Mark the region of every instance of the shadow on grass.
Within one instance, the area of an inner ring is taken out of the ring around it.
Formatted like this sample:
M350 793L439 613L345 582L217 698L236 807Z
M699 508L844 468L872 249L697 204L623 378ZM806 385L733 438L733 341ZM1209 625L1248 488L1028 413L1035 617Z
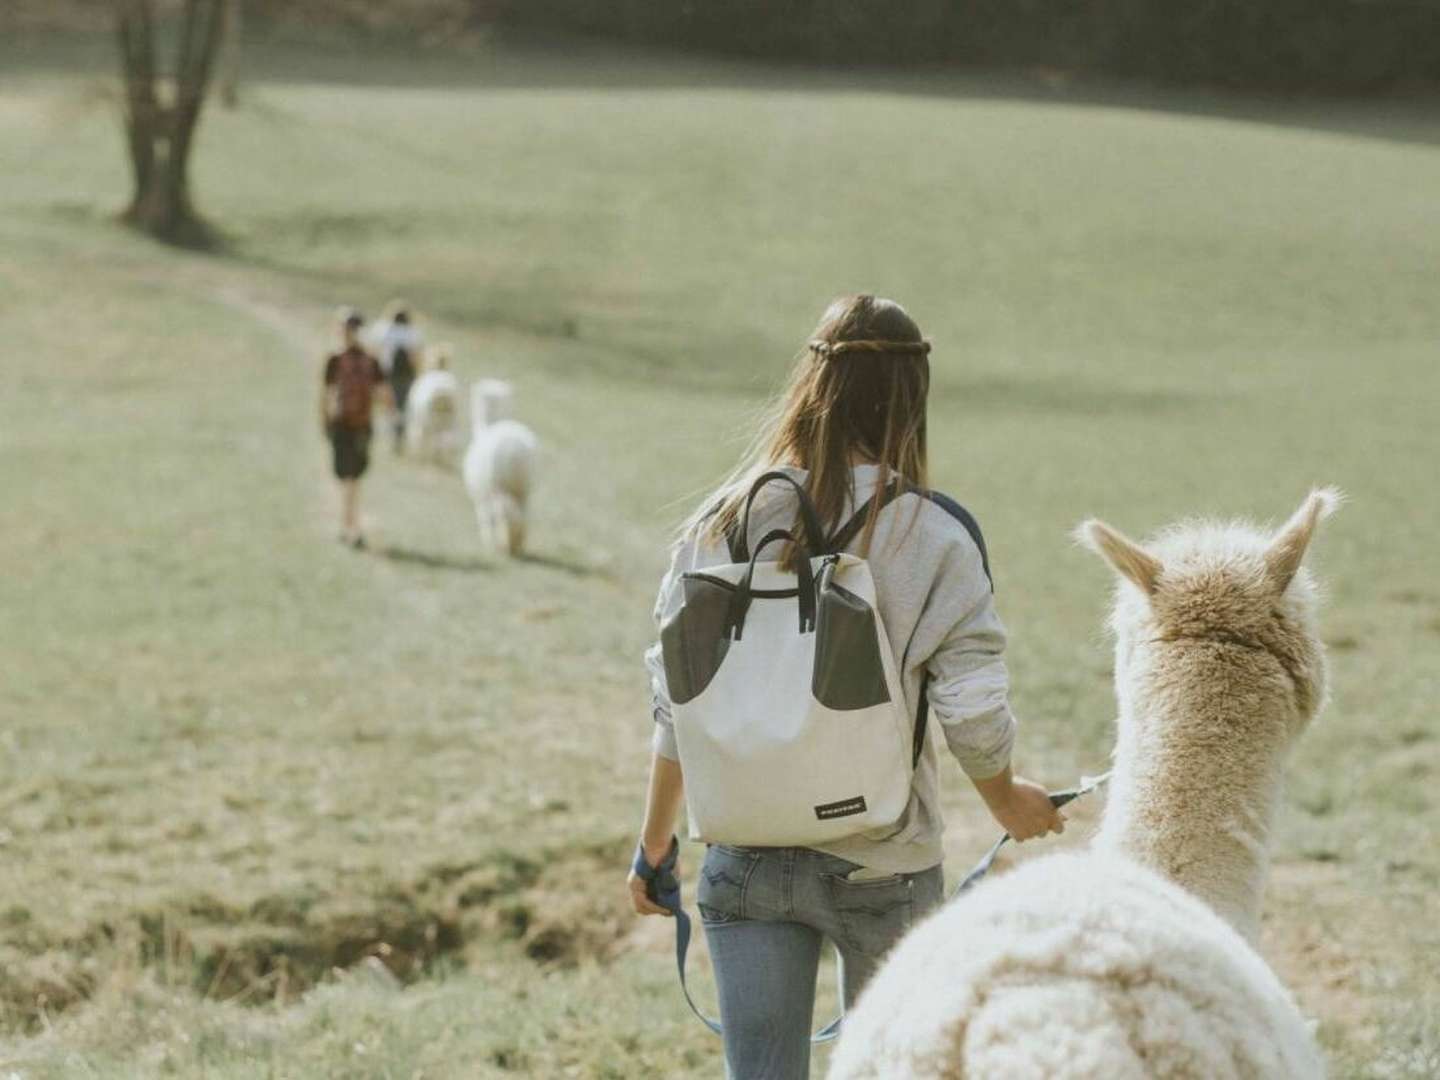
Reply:
M497 568L494 564L480 558L430 552L394 545L390 545L375 549L375 554L393 562L426 568L468 573L478 573L491 572Z
M426 551L399 545L387 545L373 549L375 555L396 563L431 569L467 573L490 573L503 571L507 560L501 555L492 560L479 557ZM561 572L575 577L608 579L612 576L607 570L562 556L543 553L526 552L514 557L514 562Z
M525 552L514 557L515 561L558 571L581 578L599 578L608 579L613 576L605 569L562 557L540 553Z

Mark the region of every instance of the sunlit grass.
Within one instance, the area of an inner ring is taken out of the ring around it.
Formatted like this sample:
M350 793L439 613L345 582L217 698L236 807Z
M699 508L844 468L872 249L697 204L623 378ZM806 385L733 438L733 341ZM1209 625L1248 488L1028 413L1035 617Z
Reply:
M1267 123L1099 104L827 82L745 69L481 56L444 62L427 81L392 54L329 56L310 78L287 52L238 112L208 115L196 167L198 200L228 238L223 255L177 255L130 236L109 220L126 183L115 121L72 68L20 65L0 93L0 335L7 357L0 421L0 996L13 1038L0 1063L28 1075L392 1076L716 1074L716 1045L678 1003L663 926L630 926L619 887L638 812L648 724L639 658L669 530L693 497L734 459L747 421L830 295L865 287L907 302L935 342L934 481L969 505L986 528L1008 625L1024 767L1057 784L1104 765L1113 710L1101 623L1109 580L1065 535L1091 512L1137 534L1192 512L1281 517L1313 482L1337 483L1353 495L1314 553L1327 588L1336 698L1295 758L1269 904L1267 948L1336 1051L1341 1075L1418 1076L1432 1048L1434 923L1422 917L1440 879L1433 838L1440 605L1433 554L1440 513L1427 473L1436 453L1440 150L1317 126L1311 110L1269 107ZM332 308L342 300L374 308L397 292L417 303L466 376L501 374L545 444L531 562L506 565L483 554L457 479L378 456L366 493L373 553L338 548L312 384ZM955 770L950 775L952 877L990 831ZM381 946L413 987L398 992L326 974Z

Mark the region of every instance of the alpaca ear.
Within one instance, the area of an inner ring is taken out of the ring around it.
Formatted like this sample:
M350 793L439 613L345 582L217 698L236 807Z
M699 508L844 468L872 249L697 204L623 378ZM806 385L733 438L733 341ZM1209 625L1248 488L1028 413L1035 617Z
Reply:
M1141 589L1147 595L1153 595L1162 569L1160 561L1133 541L1097 519L1090 519L1081 524L1075 532L1076 539L1102 557L1121 575Z
M1304 502L1271 542L1264 555L1267 576L1278 592L1283 594L1298 570L1318 524L1337 509L1343 498L1335 488L1317 488L1311 492Z

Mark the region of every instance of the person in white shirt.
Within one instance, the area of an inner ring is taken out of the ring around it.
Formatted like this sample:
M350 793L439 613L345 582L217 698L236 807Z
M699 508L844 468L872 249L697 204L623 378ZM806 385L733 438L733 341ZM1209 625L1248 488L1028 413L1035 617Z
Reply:
M406 415L406 404L411 386L417 376L424 338L413 324L411 309L405 302L397 300L387 306L387 317L372 330L375 350L390 388L390 421L396 454L404 453Z

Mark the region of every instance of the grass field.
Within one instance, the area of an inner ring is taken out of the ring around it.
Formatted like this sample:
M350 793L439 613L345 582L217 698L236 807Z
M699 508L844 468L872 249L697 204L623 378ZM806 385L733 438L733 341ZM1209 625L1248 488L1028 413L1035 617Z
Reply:
M1435 561L1440 239L1440 119L1402 104L1327 106L1036 89L1002 81L861 81L620 55L423 55L275 47L239 111L208 114L195 164L198 200L227 238L214 255L169 252L111 223L127 184L101 41L54 39L0 44L0 516L0 1077L719 1076L718 1044L683 1012L667 954L669 925L626 917L621 882L638 817L649 725L640 659L670 527L737 454L747 422L832 294L869 289L903 300L934 339L933 474L984 523L1008 626L1024 770L1058 785L1104 765L1112 715L1103 567L1066 541L1070 525L1094 512L1137 534L1197 511L1279 518L1316 482L1338 483L1353 496L1313 555L1326 585L1335 700L1294 758L1267 906L1264 949L1316 1018L1339 1077L1416 1078L1440 1074L1436 816L1440 809L1440 582ZM509 565L483 555L457 478L378 455L366 492L371 553L338 548L313 383L336 303L376 307L396 293L415 301L464 374L507 377L546 447L530 559ZM950 770L951 877L991 836L976 799Z

